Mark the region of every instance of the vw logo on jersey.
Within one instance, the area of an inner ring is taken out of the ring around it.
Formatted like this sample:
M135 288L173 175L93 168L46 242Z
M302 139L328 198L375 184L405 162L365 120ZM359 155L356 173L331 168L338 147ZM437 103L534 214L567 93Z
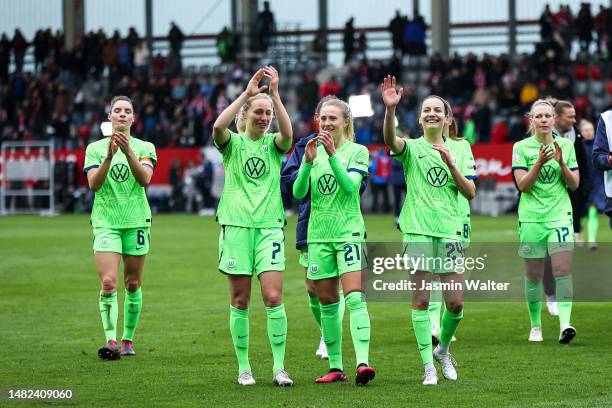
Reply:
M539 175L538 176L538 180L544 184L548 184L553 183L556 177L556 173L554 168L552 166L546 165L542 167L542 168Z
M427 173L427 180L432 186L437 187L442 187L446 185L448 181L448 174L444 168L435 166L431 168Z
M128 166L124 164L119 163L114 165L111 169L110 174L112 179L117 182L124 182L128 179L129 175L129 173Z
M246 162L244 168L247 175L253 179L257 179L263 176L266 170L266 166L263 160L257 157L250 157Z
M335 177L331 174L325 174L320 177L317 183L318 191L323 195L329 195L334 193L337 189L337 181Z

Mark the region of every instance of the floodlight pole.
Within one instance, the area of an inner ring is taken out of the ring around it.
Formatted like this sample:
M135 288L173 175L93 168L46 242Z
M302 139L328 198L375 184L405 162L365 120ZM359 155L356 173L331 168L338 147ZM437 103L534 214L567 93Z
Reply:
M432 0L431 4L432 12L431 34L432 40L432 53L434 54L438 53L444 58L449 58L450 13L449 0Z
M64 38L64 44L67 50L72 50L79 41L85 30L85 18L84 16L85 0L62 0L62 14Z
M324 51L322 57L323 62L327 63L328 55L327 45L328 31L328 4L327 0L319 0L319 28L323 34L325 44Z
M508 0L509 22L509 29L508 33L509 37L509 51L510 59L513 60L516 54L517 50L516 51L517 45L517 31L516 8L516 0Z
M145 0L145 23L146 43L149 50L149 62L151 62L154 54L153 49L153 17L152 4L152 0Z

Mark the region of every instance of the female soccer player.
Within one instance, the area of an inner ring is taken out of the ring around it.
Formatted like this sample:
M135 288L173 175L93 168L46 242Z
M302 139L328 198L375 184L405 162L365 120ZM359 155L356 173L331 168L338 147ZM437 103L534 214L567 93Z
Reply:
M449 143L458 143L460 147L465 150L466 157L470 162L466 163L467 166L475 167L469 142L459 135L456 122L453 116L451 104L443 100L449 115L445 124L443 134ZM440 329L440 313L442 306L442 289L432 289L428 310L432 331L432 341L435 346L439 343ZM470 213L471 211L469 201L458 191L459 210L462 217L461 226L461 240L464 251L469 246L470 242L471 230ZM440 282L438 275L432 275L432 282ZM452 341L456 340L454 335Z
M396 89L395 77L387 76L380 87L386 108L384 126L384 139L394 157L404 165L407 188L407 193L400 216L400 228L404 236L405 252L410 256L418 256L426 262L421 262L422 269L413 272L412 278L416 288L413 292L412 305L412 322L424 367L423 385L437 384L437 374L433 361L433 356L441 364L443 374L447 379L456 380L457 376L449 350L450 342L463 315L463 275L455 272L454 268L446 267L448 259L452 260L464 256L461 241L461 222L463 217L459 210L458 191L468 199L475 197L475 186L472 179L475 175L466 152L456 143L450 143L443 135L444 127L450 113L441 98L431 95L423 100L418 120L424 131L423 137L410 140L397 137L394 124L395 110L403 94L403 88ZM432 273L439 274L442 284L460 286L462 289L444 290L446 309L442 318L440 343L432 353L432 339L428 308Z
M544 268L544 257L550 256L555 283L560 324L559 343L568 344L576 336L576 329L570 325L573 291L571 268L574 235L572 217L572 208L567 188L573 191L578 188L580 178L573 143L552 133L555 114L553 104L544 100L537 100L533 104L529 113L531 136L515 144L513 148L513 174L517 187L521 193L518 212L519 218L519 238L520 244L519 255L524 258L526 267L525 290L531 325L529 341L543 341L541 318L542 277Z
M317 326L321 329L321 306L317 297L314 282L307 277L308 265L307 231L310 215L310 198L308 193L304 199L298 201L298 220L296 226L296 247L300 252L299 263L304 268L304 272L307 292L309 297L309 305ZM286 192L292 194L293 186L303 159L306 143L317 136L317 133L313 133L295 143L293 151L282 170L281 175L282 185ZM322 98L316 106L313 123L316 132L319 128L318 122L321 106L327 101L338 97L330 95ZM320 342L315 354L323 359L328 359L327 349L321 332ZM345 307L344 300L344 294L340 287L339 294L339 300L340 304L339 309L340 320L343 320ZM365 190L367 180L365 177L361 183L360 192Z
M319 118L319 134L307 143L303 161L293 187L294 196L298 199L303 199L310 189L311 209L307 232L308 252L308 279L313 280L321 311L321 326L328 353L330 369L329 373L317 379L316 383L326 383L346 380L342 360L342 321L339 316L339 280L341 280L345 296L345 302L350 314L350 327L357 360L356 383L364 386L375 377L375 370L368 365L370 334L370 321L361 282L363 269L366 265L364 252L365 226L360 208L360 185L368 173L369 153L364 146L354 143L353 119L348 103L335 99L326 102L322 105Z
M107 343L97 353L102 360L114 360L135 354L132 342L142 308L142 298L141 281L146 255L149 251L151 212L144 189L150 182L157 159L154 145L130 136L130 128L134 120L134 113L132 101L127 96L116 96L111 100L108 118L112 125L112 135L87 146L84 167L90 189L95 192L95 200L91 215L94 237L93 247L96 265L101 281L101 290L99 298L99 306ZM121 258L124 264L125 299L124 306L124 329L120 351L116 339L116 327L118 318L117 277Z
M285 215L281 199L280 174L282 155L290 149L292 142L292 129L290 120L279 95L279 76L275 68L269 66L258 70L250 80L244 92L218 116L213 128L214 143L222 155L225 172L225 183L217 214L221 229L219 241L219 270L228 276L230 291L230 329L239 367L238 383L242 385L255 385L248 357L249 335L249 309L252 275L258 277L267 314L268 335L273 355L273 384L280 386L291 386L293 382L284 369L284 362L287 328L286 312L282 300L283 272L285 268L284 237L282 229L285 223ZM267 133L275 110L277 115L280 133ZM227 128L236 117L240 133L233 133ZM268 86L258 86L264 77L269 79L269 94L262 93Z

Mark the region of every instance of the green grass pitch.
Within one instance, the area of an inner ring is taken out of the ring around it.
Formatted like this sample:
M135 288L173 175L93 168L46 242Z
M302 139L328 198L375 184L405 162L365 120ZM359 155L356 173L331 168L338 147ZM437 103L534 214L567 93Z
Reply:
M543 311L544 343L528 344L529 320L524 302L493 303L468 302L452 351L458 363L459 380L455 383L441 379L437 388L421 386L422 368L411 325L409 303L368 303L372 324L371 363L377 370L376 380L366 387L355 387L353 379L354 357L346 313L343 358L350 381L343 384L315 385L313 379L327 371L327 362L313 356L320 337L309 309L294 244L295 217L290 217L286 232L287 267L284 292L289 322L286 368L296 383L292 389L274 388L271 383L271 354L265 330L265 314L256 280L252 296L250 357L257 385L246 389L236 385L237 367L228 328L228 292L226 278L217 271L218 228L212 217L178 216L157 216L153 225L151 251L145 268L143 288L144 308L135 339L136 357L110 362L98 361L96 351L104 342L97 302L99 284L91 252L92 232L86 216L61 216L52 218L24 217L0 217L0 307L2 350L0 357L0 406L28 406L36 403L7 401L7 389L73 389L74 400L47 404L91 407L135 406L158 407L208 406L323 407L386 407L403 406L426 407L577 407L612 406L612 360L610 352L611 303L574 303L573 320L579 335L569 347L557 344L558 321ZM478 241L515 241L516 217L473 217L473 240ZM398 242L401 238L389 216L367 216L366 221L370 240ZM600 241L612 242L606 219L601 218ZM123 289L120 290L120 328L122 324ZM507 256L516 259L514 251Z

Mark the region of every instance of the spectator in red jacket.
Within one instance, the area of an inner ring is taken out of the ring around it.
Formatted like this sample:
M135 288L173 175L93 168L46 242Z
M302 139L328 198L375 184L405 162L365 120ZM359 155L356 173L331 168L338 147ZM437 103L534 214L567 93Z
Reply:
M330 95L337 95L339 94L341 89L340 86L337 81L336 77L332 75L330 79L326 80L321 86L319 92L321 98Z

